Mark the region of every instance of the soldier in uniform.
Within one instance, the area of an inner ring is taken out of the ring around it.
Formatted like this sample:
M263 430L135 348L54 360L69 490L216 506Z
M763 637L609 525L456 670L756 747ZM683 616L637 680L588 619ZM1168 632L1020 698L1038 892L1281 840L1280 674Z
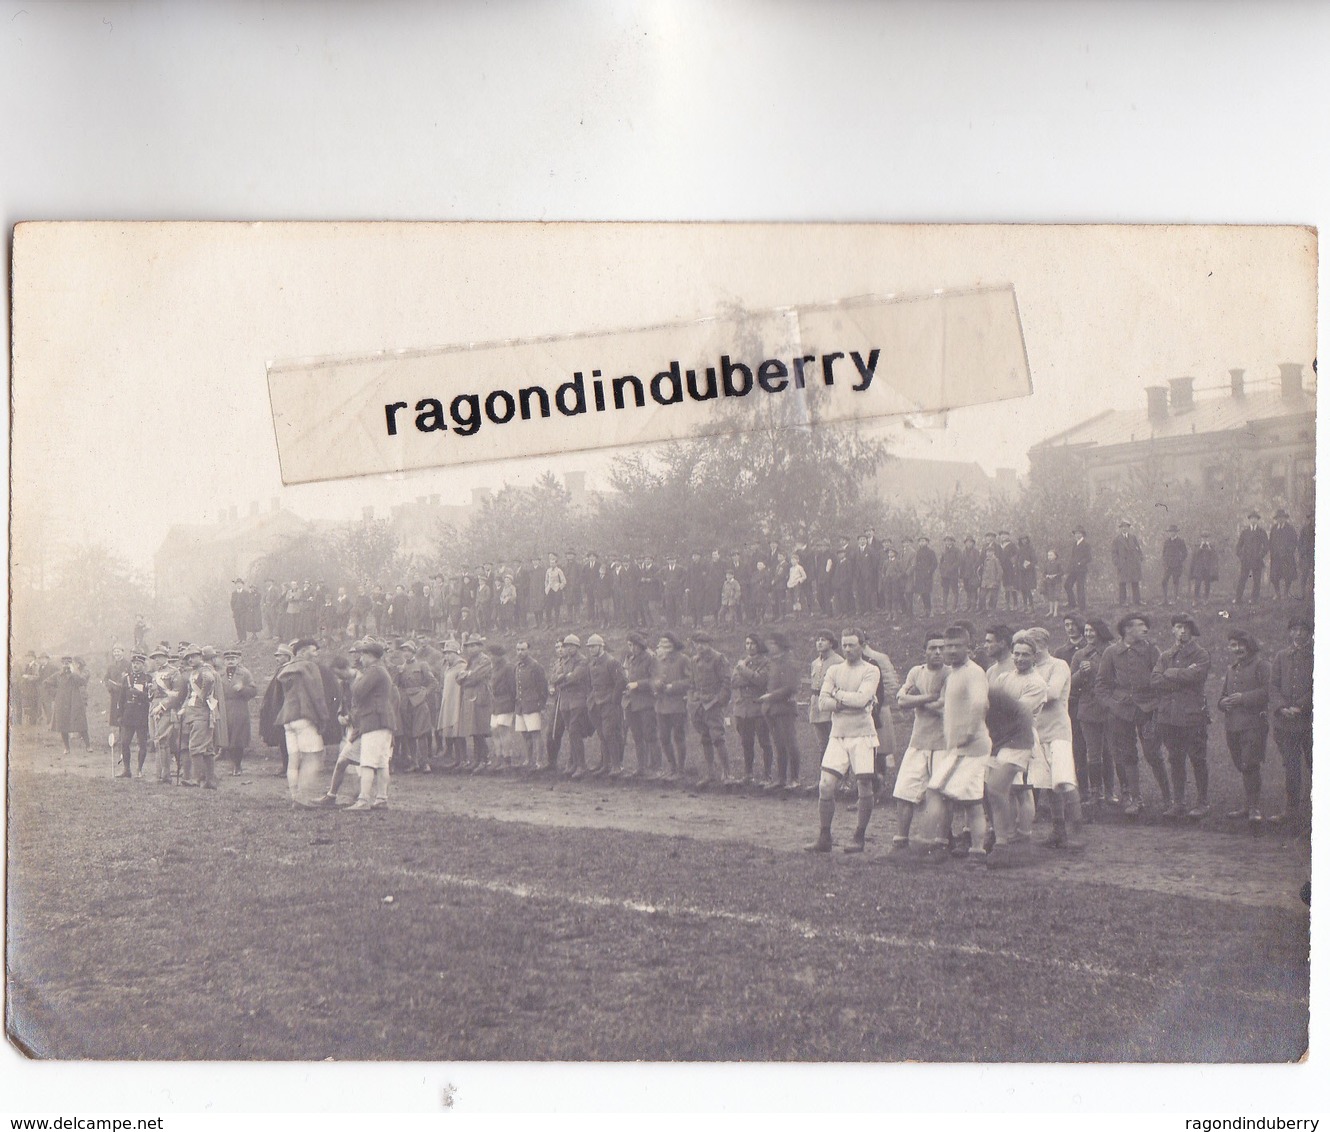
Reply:
M628 728L633 737L637 766L634 777L658 776L660 771L660 750L657 739L653 683L656 672L656 658L649 648L645 637L635 631L628 634L628 647L624 666L625 684L622 696L622 701Z
M402 641L401 649L408 657L396 675L395 682L401 694L400 731L403 749L399 752L401 770L428 769L428 744L434 725L430 710L431 693L439 681L428 664L417 656L418 646L413 639Z
M143 653L135 651L131 656L129 670L121 679L118 695L119 710L118 717L120 755L122 768L118 777L133 778L130 760L132 740L136 734L139 742L138 777L142 776L147 753L149 713L153 681L146 668L146 658Z
M731 698L731 670L728 660L712 646L711 634L695 630L690 639L694 647L690 675L688 715L700 739L707 768L698 786L703 787L714 784L717 761L720 769L720 783L724 785L730 782L730 772L725 740L725 717Z
M169 652L161 646L149 655L154 666L150 690L149 721L150 737L157 755L157 782L168 783L172 781L173 766L178 766L178 717L175 701L180 681L179 670Z
M474 774L488 769L489 757L488 743L490 734L493 703L490 686L493 669L490 658L484 651L485 640L483 636L473 634L463 639L465 666L457 675L457 683L460 693L458 724L458 735L462 740L471 739L472 751L471 769Z
M217 673L211 665L205 662L203 648L189 645L185 653L186 669L176 695L180 712L181 747L188 752L188 769L181 785L217 789L214 773L215 745L215 721L218 704ZM201 782L192 776L201 769Z
M626 679L622 666L605 648L604 639L598 634L593 634L587 639L588 689L587 708L589 721L599 740L601 758L599 764L591 773L596 776L619 777L622 773L624 747L623 732L622 700Z
M594 732L587 711L587 698L589 690L589 666L580 653L581 641L576 635L568 634L558 646L558 657L551 683L555 696L555 704L547 743L548 769L557 773L559 752L564 733L568 733L570 748L569 778L580 779L585 773L584 739Z
M216 739L218 748L232 763L232 776L240 775L243 756L251 738L250 701L257 696L257 688L251 672L240 663L242 654L237 649L227 649L223 654L223 668L221 672L216 725Z

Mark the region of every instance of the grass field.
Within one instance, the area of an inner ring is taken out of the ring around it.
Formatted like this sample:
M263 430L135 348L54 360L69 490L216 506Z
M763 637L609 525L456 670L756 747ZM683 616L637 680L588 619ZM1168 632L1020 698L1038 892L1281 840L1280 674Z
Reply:
M587 784L413 776L395 784L393 810L371 814L291 812L273 763L259 760L216 793L101 778L101 755L53 763L50 748L20 742L10 749L9 1025L36 1057L144 1059L887 1060L1293 1060L1307 1047L1308 913L1296 894L1308 871L1308 841L1115 824L1092 827L1090 854L996 876L963 864L903 873L883 860L891 822L879 811L865 857L813 858L801 851L816 822L812 799L775 800Z

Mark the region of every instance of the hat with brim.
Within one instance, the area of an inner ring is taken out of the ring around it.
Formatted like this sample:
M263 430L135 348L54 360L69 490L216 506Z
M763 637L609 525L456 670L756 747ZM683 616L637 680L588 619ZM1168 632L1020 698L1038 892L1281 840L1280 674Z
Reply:
M416 652L419 646L414 640L409 638L402 641L398 647L402 650L414 653Z
M469 634L464 637L463 643L464 647L477 646L483 646L486 642L486 638L480 634Z
M604 638L597 634L592 634L587 639L586 643L588 646L595 645L599 646L603 648L605 644Z
M279 645L275 648L274 657L280 657L291 658L295 655L289 645Z
M351 650L354 653L366 653L377 658L382 658L385 651L384 646L380 643L374 640L367 638L356 641Z
M194 656L203 657L203 649L198 646L189 646L181 652L184 659L188 659Z
M639 648L644 649L649 647L647 640L643 635L637 632L630 632L627 636L628 642Z
M1201 634L1198 626L1193 617L1185 613L1177 613L1170 620L1170 625L1175 626L1182 625L1187 627L1193 637L1199 637Z
M569 634L562 639L561 643L566 646L576 647L580 648L582 643L579 637L574 634Z
M305 637L292 642L291 647L293 655L299 653L302 649L313 646L317 647L318 643L316 639Z
M159 648L152 651L148 656L152 659L169 659L170 656L169 651ZM136 659L140 654L136 654Z
M695 643L708 644L712 643L713 639L711 634L703 630L697 630L690 635L690 640Z
M661 634L661 639L669 641L674 648L678 650L683 650L683 643L679 637L672 632L668 631Z

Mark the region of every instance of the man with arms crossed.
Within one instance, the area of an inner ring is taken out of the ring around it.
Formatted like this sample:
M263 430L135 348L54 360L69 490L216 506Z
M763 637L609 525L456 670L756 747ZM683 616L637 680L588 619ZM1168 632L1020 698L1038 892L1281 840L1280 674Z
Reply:
M1031 788L1051 790L1054 833L1043 844L1048 848L1077 852L1084 849L1082 813L1072 743L1072 727L1069 711L1070 669L1066 662L1049 654L1049 631L1039 625L1019 632L1014 639L1022 644L1021 651L1032 650L1034 671L1046 684L1046 695L1040 711L1035 716L1037 743L1029 777Z
M926 640L925 664L912 668L897 694L897 704L903 710L913 710L914 720L909 741L898 771L893 795L897 801L897 830L892 842L892 852L908 851L910 827L915 809L924 802L935 756L944 750L941 701L946 671L943 661L945 637L931 634Z
M862 636L856 629L842 633L841 645L845 660L827 671L819 696L820 708L831 713L831 734L822 760L819 787L819 838L807 849L812 852L831 852L831 828L836 802L836 785L851 772L855 775L858 789L858 823L850 845L844 847L847 853L864 852L866 830L873 808L873 771L877 737L872 718L872 710L880 680L880 669L864 660Z
M943 657L947 670L942 699L944 752L935 757L921 821L926 849L907 858L922 863L937 863L949 859L946 841L942 834L947 814L947 799L964 807L972 836L970 858L983 862L987 822L982 804L991 746L985 721L988 703L988 679L983 669L969 658L970 635L962 625L952 625L946 630Z

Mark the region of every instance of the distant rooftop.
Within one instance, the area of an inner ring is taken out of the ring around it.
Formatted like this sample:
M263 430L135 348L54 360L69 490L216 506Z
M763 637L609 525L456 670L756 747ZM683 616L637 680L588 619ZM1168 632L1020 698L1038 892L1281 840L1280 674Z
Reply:
M1316 412L1315 392L1303 389L1301 364L1281 364L1279 379L1248 382L1242 369L1230 371L1230 386L1194 391L1191 377L1172 379L1168 386L1147 387L1145 404L1138 408L1108 410L1041 441L1032 448L1032 454L1059 448L1120 445L1147 440L1230 433L1254 423Z

